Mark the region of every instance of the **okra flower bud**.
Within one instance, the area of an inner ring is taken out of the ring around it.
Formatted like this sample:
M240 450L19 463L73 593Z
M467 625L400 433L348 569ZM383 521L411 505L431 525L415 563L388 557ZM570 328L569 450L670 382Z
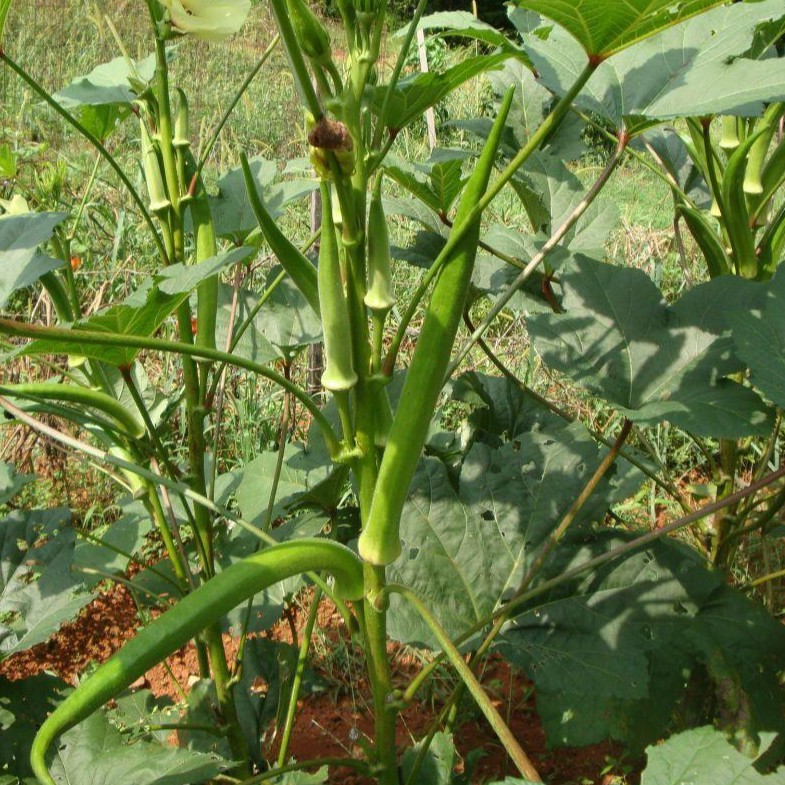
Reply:
M374 189L369 210L367 235L368 239L368 286L364 301L366 306L374 311L385 313L393 306L395 301L392 289L392 280L390 258L389 233L381 199L381 178L379 178Z
M334 155L339 167L341 174L349 176L353 172L355 163L354 145L349 129L342 123L323 116L316 122L310 114L307 118L308 141L311 146L310 159L320 179L332 179L332 173L330 165L330 152Z
M326 66L332 61L332 50L329 35L320 21L310 8L305 0L286 0L292 24L302 53L312 61L322 66Z

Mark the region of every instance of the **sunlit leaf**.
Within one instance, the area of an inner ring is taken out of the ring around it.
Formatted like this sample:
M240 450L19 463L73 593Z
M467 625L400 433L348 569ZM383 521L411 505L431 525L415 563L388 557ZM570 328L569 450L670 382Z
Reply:
M575 38L590 57L603 59L663 29L720 4L726 0L579 0L516 0L517 5L537 12L561 25Z

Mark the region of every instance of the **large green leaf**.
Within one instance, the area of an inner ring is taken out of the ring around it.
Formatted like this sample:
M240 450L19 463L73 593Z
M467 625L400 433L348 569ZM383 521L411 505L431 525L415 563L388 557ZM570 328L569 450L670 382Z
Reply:
M155 67L155 56L151 55L137 62L124 57L119 57L95 67L89 74L77 77L66 87L53 96L63 107L69 109L77 107L107 105L130 105L148 82L153 78Z
M46 511L16 512L0 522L0 659L45 641L65 622L72 620L91 599L93 595L85 591L83 584L71 571L76 534L69 526L70 514L66 509L58 508ZM37 544L41 538L46 538L42 544Z
M736 719L739 739L745 732L752 738L763 729L776 730L782 726L782 695L774 686L784 662L785 631L770 615L739 592L724 585L719 576L706 569L699 554L671 540L663 540L613 562L576 585L537 600L536 607L516 619L505 631L500 648L504 654L524 668L536 684L539 711L551 744L582 745L613 737L636 749L658 737L678 703L686 694L689 674L705 667L710 679L710 692L701 699L715 698L724 716ZM567 541L547 572L553 576L624 542L626 538L607 534L574 540L572 555Z
M537 0L516 0L517 5L537 12L561 25L575 38L590 57L604 59L625 48L664 29L721 3L726 0L637 0Z
M127 496L118 502L121 513L120 517L108 527L107 531L99 535L98 540L82 540L76 546L74 557L74 568L80 571L87 570L91 573L84 573L86 582L96 584L103 580L109 575L123 576L133 560L129 556L139 557L152 527L150 517L142 503Z
M444 464L435 459L425 459L416 473L401 519L402 556L388 568L390 580L408 585L422 597L454 638L483 618L515 590L545 541L585 484L603 454L580 425L565 425L559 420L552 429L518 434L515 439L494 450L478 442L467 453L456 488ZM625 471L602 483L592 500L579 514L578 522L601 517L609 504L630 494L639 483ZM432 636L419 618L394 598L389 626L390 634L399 641L433 644Z
M149 337L153 335L164 322L201 282L217 274L228 266L242 261L253 252L250 247L239 247L194 265L172 265L155 274L146 284L129 296L123 304L111 307L85 320L77 322L73 325L76 329L112 335L118 338L118 345L93 345L75 341L67 346L68 353L80 355L105 362L115 366L131 366L140 349L121 345L123 336ZM38 339L25 346L24 353L31 355L64 353L64 343L45 339Z
M29 754L33 739L39 728L60 698L60 692L68 685L60 679L50 674L43 673L28 678L11 681L4 677L0 677L0 737L3 741L0 745L0 772L10 772L21 778L33 777L29 761ZM20 781L15 779L11 781L15 785Z
M632 420L650 425L666 419L699 435L733 438L768 432L772 416L752 390L725 377L744 369L732 350L731 342L708 329L707 320L717 307L710 294L718 284L710 282L701 287L700 295L691 295L690 307L668 306L651 280L640 270L619 268L586 258L577 258L561 276L565 314L538 314L527 322L537 350L547 365L565 373L594 394L610 402Z
M26 485L35 479L35 475L31 474L21 474L17 472L14 466L3 461L0 461L0 504L6 504Z
M58 785L69 785L75 781L83 785L115 785L121 781L138 785L187 785L214 777L229 766L229 762L206 754L177 748L151 741L137 740L132 744L124 744L122 734L111 725L103 712L97 712L64 734L51 765L52 776Z
M55 229L68 216L64 213L30 213L0 217L0 307L5 306L11 294L18 289L32 285L43 275L61 266L64 262L38 252L37 248L50 239Z
M785 273L780 266L774 277L765 285L765 296L762 302L762 307L755 310L739 308L728 315L737 352L750 369L752 383L770 399L779 406L785 408Z
M259 225L249 201L241 166L224 173L216 183L218 194L209 198L216 234L220 236L235 238L243 238ZM275 218L281 215L287 203L309 194L316 186L312 180L299 179L287 180L275 183L278 171L276 163L259 156L249 160L250 168L260 196L270 214Z
M663 118L728 113L753 115L761 113L764 102L779 100L785 95L785 61L777 58L758 59L761 53L750 51L756 31L760 25L783 19L785 13L779 0L765 0L761 2L735 4L715 9L665 31L602 63L576 101L576 105L603 117L616 127L640 128L642 118ZM532 36L527 42L527 49L544 85L561 95L570 87L584 66L585 56L573 39L557 29L546 41Z
M785 785L785 768L781 767L776 771L765 775L755 770L755 761L741 754L729 743L724 734L712 727L708 726L685 731L647 749L648 764L642 775L641 785L680 785L710 783L714 785Z

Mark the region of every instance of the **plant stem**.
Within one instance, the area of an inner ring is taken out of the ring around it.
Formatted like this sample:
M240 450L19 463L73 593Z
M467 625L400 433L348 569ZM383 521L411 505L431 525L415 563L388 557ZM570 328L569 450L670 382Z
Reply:
M628 140L623 134L619 139L616 150L587 194L551 236L539 252L535 255L502 295L497 300L467 341L462 347L448 367L446 377L449 378L461 364L475 343L484 333L504 308L515 293L532 274L549 253L555 248L597 197L622 159L626 149ZM532 138L545 126L545 121L538 131ZM510 170L511 164L505 169L505 173ZM520 152L513 161L520 157Z
M495 708L471 669L464 660L453 642L435 617L415 593L406 587L391 585L390 591L401 595L419 614L438 640L446 656L468 689L520 772L528 781L541 782L541 778L537 770L518 742L501 716Z
M328 420L310 396L301 388L268 367L236 355L187 343L149 337L130 335L113 335L81 330L71 330L60 328L48 328L0 318L0 332L30 338L44 339L67 345L76 343L99 346L128 347L188 355L192 357L212 360L245 369L271 381L289 392L302 403L322 430L328 449L333 457L340 456L340 442Z
M312 634L318 615L319 604L322 597L322 591L317 587L314 592L312 602L303 632L299 650L296 668L292 683L282 735L282 739L277 758L276 768L279 772L285 765L292 733L294 728L294 723L300 691L304 675Z

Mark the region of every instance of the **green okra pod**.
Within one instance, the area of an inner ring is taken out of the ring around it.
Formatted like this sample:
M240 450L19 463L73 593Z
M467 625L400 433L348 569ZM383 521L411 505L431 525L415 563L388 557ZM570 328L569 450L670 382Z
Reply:
M368 278L367 291L364 300L366 306L373 311L386 314L395 302L392 286L389 234L381 196L381 177L378 177L375 185L369 209L367 236L368 240L368 254L367 258Z
M720 148L728 152L732 152L738 147L740 143L738 131L739 118L732 116L722 116L721 137L719 144Z
M757 138L748 153L743 184L744 193L751 196L759 196L764 192L764 186L762 177L771 142L785 108L785 104L777 103L767 107L764 115L756 126Z
M474 217L467 235L450 250L434 287L414 354L393 420L379 472L376 487L367 522L359 540L359 554L371 564L386 565L395 560L401 552L399 531L401 511L425 441L433 412L444 381L444 377L467 298L479 241L480 215ZM494 125L462 196L453 227L461 226L485 193L512 101L513 91L512 87L504 98Z
M241 163L250 203L266 241L282 266L317 315L320 311L317 277L317 271L307 258L281 231L273 218L266 209L258 195L251 170L246 155L241 153Z
M56 785L46 765L46 755L57 737L87 717L138 679L149 669L171 654L238 605L270 586L294 575L312 571L326 571L334 574L336 581L336 593L345 599L359 600L363 594L362 565L354 553L342 545L323 539L303 539L298 541L280 543L232 565L187 596L141 631L89 677L57 707L40 728L31 747L30 759L33 772L42 785Z
M161 170L161 166L156 149L148 130L145 119L141 117L140 124L142 158L143 170L150 200L149 208L151 212L160 213L171 207L171 202L167 194Z
M685 220L691 234L698 245L705 259L710 277L714 278L731 272L727 256L716 231L708 222L701 212L684 204L678 204L676 209L677 214Z
M754 241L754 233L750 225L750 216L743 187L748 156L752 148L762 135L767 132L764 128L750 135L729 158L721 184L723 204L726 212L722 216L732 249L733 260L737 273L746 278L754 279L759 271Z
M318 287L323 330L325 365L322 381L324 388L334 392L350 390L357 383L358 377L353 366L351 325L347 300L342 279L338 244L333 223L330 193L326 183L322 181L321 186L323 215L318 270Z

